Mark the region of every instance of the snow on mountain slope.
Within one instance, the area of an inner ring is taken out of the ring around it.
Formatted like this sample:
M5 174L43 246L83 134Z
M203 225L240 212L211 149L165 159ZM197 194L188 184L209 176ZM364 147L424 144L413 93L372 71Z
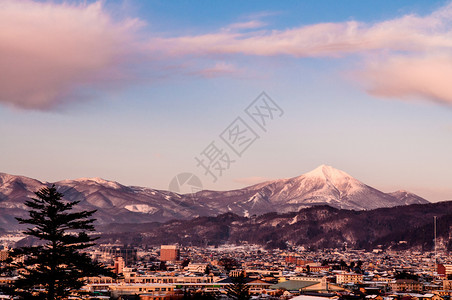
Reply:
M419 196L404 190L399 190L394 192L390 193L390 195L398 199L401 203L400 205L420 204L425 204L429 203L428 201L423 198Z
M147 214L151 214L155 213L158 209L154 207L144 204L135 204L131 205L126 205L125 208L126 209L133 212L137 212Z
M23 203L43 186L55 185L58 191L64 194L64 199L71 201L80 201L80 209L97 209L96 216L99 223L121 223L160 222L175 219L188 219L198 216L210 216L231 212L241 215L259 215L276 211L280 213L295 211L305 207L325 204L338 208L357 210L366 210L383 207L390 207L411 204L423 204L429 201L406 191L399 191L392 193L384 193L363 183L344 172L330 166L322 165L312 171L298 177L268 181L241 189L229 191L201 191L195 194L183 195L165 191L142 187L132 186L126 186L114 181L105 180L100 178L83 178L72 180L65 180L52 183L43 182L22 176L17 176L0 173L0 217L0 227L11 227L14 220L13 216L22 216L26 214L26 208Z
M205 215L212 214L209 209L190 202L182 196L171 192L138 187L128 187L115 182L97 178L84 178L73 180L65 180L53 183L48 183L21 176L17 176L0 173L0 216L0 227L9 228L16 228L18 225L14 218L16 216L24 217L27 213L27 208L24 204L27 199L34 196L34 192L43 187L55 184L58 191L64 195L64 199L70 201L80 201L78 208L88 210L97 210L95 217L99 223L136 223L156 221L166 221L172 219L188 219L201 213Z
M377 208L419 203L428 203L428 201L415 195L410 197L407 201L395 195L384 193L363 183L342 171L326 165L322 165L303 175L292 178L265 182L238 190L224 192L202 191L196 194L204 202L221 209L221 203L227 203L232 211L238 213L245 208L252 214L262 213L262 209L256 208L256 202L265 203L265 208L272 207L280 212L295 211L308 206L326 204L337 208L357 210L367 210Z
M25 209L24 199L34 196L34 191L38 190L45 185L45 184L37 180L22 176L16 176L3 173L0 173L0 208L14 208Z

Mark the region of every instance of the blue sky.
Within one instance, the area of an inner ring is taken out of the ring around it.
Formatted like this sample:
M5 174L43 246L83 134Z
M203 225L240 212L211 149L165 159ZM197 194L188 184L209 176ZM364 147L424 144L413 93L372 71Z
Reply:
M367 184L388 192L404 188L433 201L452 199L452 138L452 90L447 82L452 74L451 3L446 1L236 1L220 2L202 1L124 1L82 2L12 1L0 1L0 66L3 71L0 80L0 132L1 140L0 171L50 181L83 177L101 177L125 184L167 189L172 178L183 171L198 175L205 188L219 190L238 188L264 180L298 176L322 164L331 165L346 172ZM238 158L218 136L240 115L260 137ZM243 111L263 90L283 109L284 114L269 121L267 131L261 131ZM213 141L235 160L214 182L196 164L195 158Z

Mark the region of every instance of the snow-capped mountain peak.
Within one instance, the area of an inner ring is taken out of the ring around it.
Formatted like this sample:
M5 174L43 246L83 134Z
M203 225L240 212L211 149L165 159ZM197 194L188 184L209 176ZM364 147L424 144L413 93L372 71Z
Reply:
M60 181L57 183L73 185L76 184L99 185L111 188L118 189L124 186L115 181L106 180L98 177L89 178L85 177L84 177L73 180L66 180Z
M301 176L313 178L323 178L332 181L336 181L351 180L349 179L356 180L354 178L345 172L328 165L321 165L319 166L313 170Z

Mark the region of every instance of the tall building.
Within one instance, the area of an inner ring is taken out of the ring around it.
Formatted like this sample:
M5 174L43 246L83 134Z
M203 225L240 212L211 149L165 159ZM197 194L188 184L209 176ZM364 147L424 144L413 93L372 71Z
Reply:
M125 265L124 259L121 257L116 257L114 263L114 273L117 274L122 274L124 269Z
M9 253L8 249L2 249L4 250L0 250L0 261L3 261L7 259L9 255Z
M118 257L122 257L126 266L130 266L137 261L137 249L133 247L129 247L122 245L103 244L99 247L101 254L98 259L103 262L114 263L114 260Z
M446 270L444 265L442 264L438 264L436 265L437 267L437 274L440 275L446 275Z
M180 253L179 249L177 245L161 245L160 256L160 260L163 261L174 261L179 260L180 254Z

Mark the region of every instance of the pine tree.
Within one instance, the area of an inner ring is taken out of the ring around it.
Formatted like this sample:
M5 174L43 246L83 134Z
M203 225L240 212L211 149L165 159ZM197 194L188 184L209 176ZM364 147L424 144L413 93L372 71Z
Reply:
M29 207L29 218L15 218L22 224L28 224L33 226L26 230L23 234L40 239L40 245L19 248L14 250L11 257L12 261L11 265L19 275L19 279L14 282L14 294L26 299L32 298L53 300L54 299L63 299L79 290L84 284L83 277L102 275L113 275L104 266L97 262L92 261L89 255L80 251L94 245L95 238L88 235L87 231L94 231L93 222L96 220L91 218L95 211L71 211L80 201L69 202L62 200L63 195L56 190L55 186L44 188L35 193L36 197L26 201L25 205Z
M225 291L226 289L227 295L228 297L237 300L247 300L251 299L251 297L249 293L249 289L250 287L246 284L246 280L244 275L243 272L237 277L231 277L232 281L232 283L226 286Z

